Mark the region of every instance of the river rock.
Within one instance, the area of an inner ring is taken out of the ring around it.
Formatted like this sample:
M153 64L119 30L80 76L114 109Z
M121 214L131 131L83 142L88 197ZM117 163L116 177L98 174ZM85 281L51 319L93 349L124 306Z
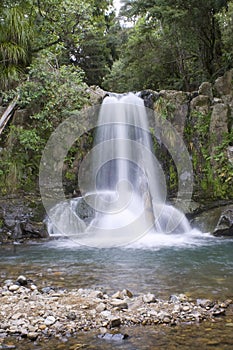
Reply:
M109 326L110 328L119 327L121 325L121 321L120 317L115 316L111 316L109 319Z
M13 292L18 290L20 287L20 285L18 284L14 284L10 285L8 289L9 289L9 291Z
M143 295L143 301L146 303L152 303L156 301L155 295L150 293Z
M111 304L113 307L119 309L117 310L123 309L127 309L128 307L128 305L126 301L117 299L113 299L111 302Z
M55 317L53 316L49 316L44 320L44 324L47 326L53 325L56 321Z
M28 285L27 284L27 279L24 275L20 275L19 277L18 275L17 282L22 286Z
M98 312L102 312L106 309L106 305L103 303L99 303L96 307L96 311Z
M28 333L27 334L27 338L31 340L31 341L35 341L38 337L38 333L34 332L30 332Z
M103 334L97 335L99 336L97 337L108 341L121 341L129 337L128 336L127 334L116 333L110 334L112 333L107 333Z
M102 299L103 297L103 293L101 291L95 290L97 291L92 291L89 295L89 297L95 299L95 298Z
M233 206L232 206L230 207L229 207L225 210L223 212L220 217L216 227L213 232L213 235L218 236L233 236Z
M186 296L181 294L175 300L164 300L157 298L156 302L144 303L142 294L136 296L131 300L113 299L106 295L104 302L99 299L90 297L92 291L90 289L76 290L56 290L56 294L61 296L54 299L51 294L43 293L39 290L35 292L28 288L21 286L22 292L11 293L5 285L0 290L5 287L7 294L0 292L0 302L1 306L0 319L0 338L7 336L19 336L33 340L37 337L46 339L54 336L60 338L74 336L80 331L88 331L92 329L98 329L103 334L107 333L109 329L122 326L141 325L154 325L160 323L171 325L176 324L199 322L203 320L214 320L213 318L224 315L226 309L232 302L232 300L218 301L212 301L208 299L189 300ZM95 308L102 304L107 309L99 313ZM123 305L124 309L118 308L120 304L129 303L129 308ZM112 306L112 302L117 302L117 307ZM30 332L35 334L27 336ZM149 293L146 296L155 294ZM88 307L82 307L88 305Z
M118 291L112 295L112 298L115 299L125 299L125 297L132 298L133 296L133 295L129 290L125 289L121 291Z

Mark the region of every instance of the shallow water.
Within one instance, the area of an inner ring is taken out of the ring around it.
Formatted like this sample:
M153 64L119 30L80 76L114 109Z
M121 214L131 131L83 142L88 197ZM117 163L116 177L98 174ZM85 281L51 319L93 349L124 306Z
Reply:
M111 341L98 338L98 332L94 331L86 333L81 333L73 338L62 341L54 339L50 339L42 342L38 341L34 343L24 340L7 339L3 343L7 345L14 345L19 350L29 350L33 349L44 350L76 350L80 349L95 350L171 350L180 349L184 350L197 349L206 350L210 349L221 350L232 350L233 346L233 329L232 316L230 314L226 320L219 320L215 323L205 322L199 325L185 325L172 327L170 326L153 326L125 328L120 330L122 334L127 334L129 338L119 341Z
M0 273L1 279L15 278L20 274L25 274L40 286L44 285L71 288L102 288L108 293L127 288L135 294L151 291L159 297L166 298L175 293L186 293L195 297L226 298L232 296L233 276L233 240L211 238L199 240L194 243L174 247L162 246L160 248L142 249L128 248L96 249L77 246L74 242L68 239L35 244L31 244L0 247L1 260L0 265Z
M168 298L171 294L182 293L195 297L218 299L232 298L233 276L233 240L215 238L203 235L204 236L181 241L176 237L179 243L173 244L172 239L156 246L150 243L150 249L144 245L138 243L132 248L93 249L79 246L69 239L30 244L9 246L0 246L1 257L0 270L1 283L4 279L15 278L20 274L24 274L35 282L39 288L45 286L54 286L68 288L98 288L110 293L114 292L120 289L127 288L135 294L151 291L161 298ZM99 331L78 334L74 338L61 340L51 339L33 343L26 340L8 339L0 340L0 345L14 346L19 350L52 350L56 349L65 350L87 349L104 350L117 349L121 350L190 349L202 349L229 350L233 348L233 312L231 307L227 315L221 319L217 318L216 323L203 322L199 325L165 326L160 325L154 326L123 328L117 331L128 334L129 338L122 341L106 341L97 337Z

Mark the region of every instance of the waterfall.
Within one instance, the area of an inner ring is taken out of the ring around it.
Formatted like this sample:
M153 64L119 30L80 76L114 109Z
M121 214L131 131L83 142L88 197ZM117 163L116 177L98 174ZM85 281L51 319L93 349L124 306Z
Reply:
M155 235L166 234L166 235L185 234L191 230L189 223L183 213L173 206L166 204L166 181L161 167L153 152L151 135L148 124L146 109L142 98L130 93L122 96L109 96L104 99L99 113L98 124L96 132L94 146L82 163L78 173L79 187L83 196L63 203L59 203L50 210L48 224L50 234L67 236L81 244L97 247L110 247L126 245L146 237L148 233Z

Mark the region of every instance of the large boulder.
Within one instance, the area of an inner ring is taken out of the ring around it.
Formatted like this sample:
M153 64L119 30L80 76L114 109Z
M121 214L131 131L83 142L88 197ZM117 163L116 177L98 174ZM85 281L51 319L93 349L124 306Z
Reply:
M233 205L231 206L230 206L222 212L216 227L215 228L213 232L213 235L218 236L233 236Z
M229 70L231 71L228 71L222 76L216 79L214 86L215 95L218 97L220 97L228 95L232 95L232 84L233 74L233 70Z
M218 103L213 106L210 123L210 128L209 130L213 146L217 146L220 145L223 140L224 136L228 133L228 121L229 109L228 105L222 103Z
M211 102L209 96L205 95L199 95L195 97L191 100L190 107L190 111L193 112L195 111L196 112L207 116L210 111Z
M189 109L190 94L182 91L170 90L161 90L159 93L160 98L155 102L155 110L158 114L162 113L161 109L160 111L161 105L166 109L167 115L167 120L169 120L180 135L183 135L185 125L187 117L188 117Z

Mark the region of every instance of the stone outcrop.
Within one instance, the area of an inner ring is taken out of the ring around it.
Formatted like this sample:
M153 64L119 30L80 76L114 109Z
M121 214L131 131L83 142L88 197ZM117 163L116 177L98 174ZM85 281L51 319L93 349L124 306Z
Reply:
M216 236L233 236L233 205L231 206L230 206L222 212L217 224L216 228L214 230L213 234Z
M48 234L45 225L43 221L45 217L45 211L42 205L40 198L32 197L34 198L21 198L14 196L8 196L0 200L0 243L5 243L15 241L22 242L26 239L39 239L48 237Z

